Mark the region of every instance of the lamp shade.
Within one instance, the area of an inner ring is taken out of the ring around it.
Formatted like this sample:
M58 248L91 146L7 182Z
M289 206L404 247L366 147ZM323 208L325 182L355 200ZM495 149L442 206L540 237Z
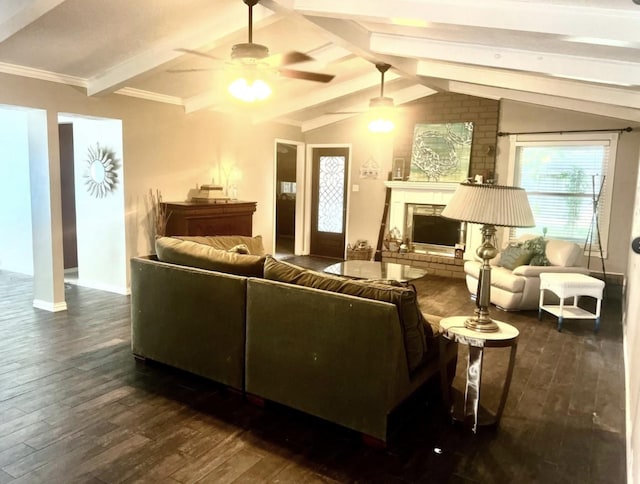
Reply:
M369 131L376 133L387 133L393 130L395 125L393 120L394 116L394 108L393 99L386 97L378 97L370 99L370 103L368 115L369 120L368 127Z
M519 187L487 184L461 183L457 188L449 202L443 210L441 216L448 218L473 223L489 225L512 227L534 227L535 223L525 190Z

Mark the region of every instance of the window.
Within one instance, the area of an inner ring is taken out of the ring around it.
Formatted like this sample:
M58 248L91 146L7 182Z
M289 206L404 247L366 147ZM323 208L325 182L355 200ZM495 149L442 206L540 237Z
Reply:
M605 258L608 238L612 188L618 133L586 133L558 135L511 135L510 172L509 180L515 185L523 187L527 192L536 223L536 228L511 229L510 238L516 238L525 233L544 234L548 237L574 241L591 249L592 255L599 256L600 243ZM600 239L595 222L594 209L596 205Z
M342 156L320 156L319 165L318 219L317 229L319 232L342 233L344 229L344 182L346 162L346 157Z

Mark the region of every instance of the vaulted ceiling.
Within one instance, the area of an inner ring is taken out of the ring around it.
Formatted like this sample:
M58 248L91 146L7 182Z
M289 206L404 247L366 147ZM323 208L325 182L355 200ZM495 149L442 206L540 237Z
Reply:
M242 108L255 122L274 121L300 126L304 131L330 124L366 110L369 99L380 94L380 75L374 64L384 62L392 66L385 78L385 93L399 105L443 90L494 99L506 99L614 117L640 122L640 4L640 0L366 0L263 0L253 9L253 41L267 46L271 54L295 50L309 54L314 60L290 66L302 70L336 75L329 84L269 75L274 94L266 101L243 108L232 102L226 88L232 71L228 62L233 44L248 42L248 7L239 0L0 0L0 72L84 87L88 97L113 93L184 106L185 115L204 109L228 111ZM187 53L180 49L201 51L220 60Z

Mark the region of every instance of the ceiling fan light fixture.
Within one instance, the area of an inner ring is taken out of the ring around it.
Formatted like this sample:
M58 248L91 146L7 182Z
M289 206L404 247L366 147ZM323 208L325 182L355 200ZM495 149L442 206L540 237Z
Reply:
M382 96L370 99L368 116L369 120L368 127L369 131L375 133L387 133L393 130L395 126L393 121L394 113L394 106L393 99L388 97Z
M232 46L231 59L243 61L245 63L256 63L260 60L268 57L269 53L268 48L263 45L255 43L240 43Z
M369 131L373 133L387 133L392 131L395 126L393 122L389 119L381 117L372 119L369 123L368 126Z
M250 81L244 78L239 78L231 83L228 88L228 90L233 97L242 101L249 103L266 99L270 95L272 91L268 84L261 79L257 79Z

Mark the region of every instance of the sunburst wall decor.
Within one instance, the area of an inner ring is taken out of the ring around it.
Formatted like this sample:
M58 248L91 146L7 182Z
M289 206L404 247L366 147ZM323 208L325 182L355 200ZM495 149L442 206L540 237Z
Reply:
M117 160L113 151L109 149L100 147L99 142L94 146L89 146L84 176L88 192L97 198L103 198L115 189L117 184Z

